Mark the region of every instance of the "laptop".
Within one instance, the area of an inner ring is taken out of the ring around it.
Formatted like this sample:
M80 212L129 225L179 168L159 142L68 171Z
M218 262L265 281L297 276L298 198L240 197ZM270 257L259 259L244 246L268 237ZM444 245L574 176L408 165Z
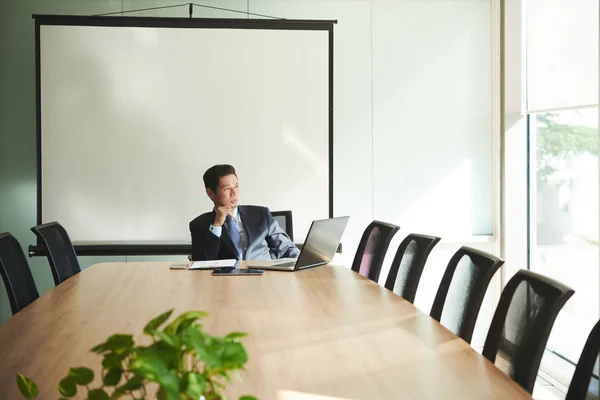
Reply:
M266 270L293 271L314 267L330 263L337 249L349 219L349 216L332 218L313 221L310 228L304 244L298 258L286 258L275 260L248 260L246 263L249 268L258 268Z

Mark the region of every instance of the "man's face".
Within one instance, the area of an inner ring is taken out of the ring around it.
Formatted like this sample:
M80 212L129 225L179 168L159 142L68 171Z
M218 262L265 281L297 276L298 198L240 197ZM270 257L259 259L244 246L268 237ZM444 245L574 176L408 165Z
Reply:
M234 173L220 178L219 184L217 187L216 192L209 188L206 189L207 194L212 200L216 207L227 206L234 208L238 206L240 192L238 178Z

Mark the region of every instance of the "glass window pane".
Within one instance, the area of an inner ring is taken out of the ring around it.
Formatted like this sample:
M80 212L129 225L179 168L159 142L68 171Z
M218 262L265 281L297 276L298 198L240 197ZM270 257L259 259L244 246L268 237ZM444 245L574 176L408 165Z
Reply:
M573 362L577 361L588 334L598 319L599 287L598 209L598 108L590 108L532 115L530 128L531 150L531 269L573 287L576 292L560 313L550 337L548 348Z

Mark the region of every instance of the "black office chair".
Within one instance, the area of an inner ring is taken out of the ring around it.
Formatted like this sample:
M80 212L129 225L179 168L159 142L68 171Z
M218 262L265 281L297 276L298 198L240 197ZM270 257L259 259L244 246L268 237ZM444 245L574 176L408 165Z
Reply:
M58 285L67 279L81 271L73 245L65 229L57 222L51 222L30 228L43 242L48 254L48 259L54 279L55 285Z
M293 228L292 211L288 210L284 211L275 211L271 212L272 216L285 231L293 242Z
M435 319L458 336L470 344L475 325L486 291L494 274L500 267L504 261L492 255L463 245L451 258L443 276L431 309L430 316Z
M503 291L487 335L482 354L494 364L497 354L509 365L508 375L528 392L532 393L544 350L553 325L559 312L567 301L573 294L574 290L567 286L554 280L530 271L520 270L509 281Z
M399 226L379 221L373 221L365 230L360 241L351 269L373 281L378 282L379 276L386 253L390 243L393 237L400 228Z
M598 321L591 331L583 349L578 362L567 393L565 400L586 400L588 393L588 389L596 361L597 361L600 350L600 321Z
M416 295L417 288L419 284L424 266L431 251L440 240L440 237L420 235L418 234L409 234L400 244L390 269L385 285L386 288L392 291L411 303L413 303Z
M38 298L39 296L34 280L25 255L17 239L9 233L0 233L0 272L7 292L13 315Z

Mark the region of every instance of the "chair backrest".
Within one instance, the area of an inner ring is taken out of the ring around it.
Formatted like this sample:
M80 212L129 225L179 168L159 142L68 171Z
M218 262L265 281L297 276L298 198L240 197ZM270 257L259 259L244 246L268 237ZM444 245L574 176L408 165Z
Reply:
M282 229L283 228L293 242L293 228L292 211L288 210L283 211L275 211L271 212L273 217L278 223Z
M9 299L13 315L38 298L39 296L34 280L25 255L17 239L9 233L0 233L0 273L3 279Z
M400 228L399 226L380 221L372 221L365 230L360 241L351 269L356 272L368 278L373 281L378 282L381 269L389 245L393 237Z
M532 393L543 353L552 327L559 312L575 291L569 287L551 279L530 271L520 270L509 280L502 293L485 342L482 354L494 363L498 354L509 366L508 375L527 391Z
M48 254L48 259L52 272L55 284L57 285L81 271L73 245L65 229L57 222L51 222L30 228L43 242Z
M470 343L478 315L487 289L494 274L505 261L489 254L463 245L451 258L443 276L431 309L430 316L467 342Z
M598 358L600 350L600 321L598 321L591 331L586 342L579 359L566 396L564 400L585 400L588 393L588 388L593 374L594 366Z
M409 234L400 244L393 261L385 284L385 287L402 297L409 302L413 303L425 263L431 251L440 240L440 237L430 236L415 234Z

